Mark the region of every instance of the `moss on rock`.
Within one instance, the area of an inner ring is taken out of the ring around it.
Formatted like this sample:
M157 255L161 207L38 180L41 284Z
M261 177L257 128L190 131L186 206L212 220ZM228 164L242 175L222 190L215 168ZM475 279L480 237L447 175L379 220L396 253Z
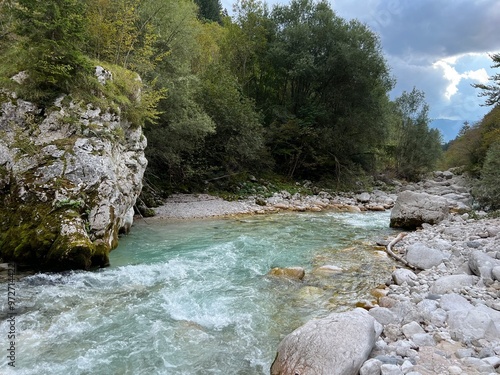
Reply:
M71 209L52 209L46 204L32 204L22 204L13 209L13 207L0 209L0 213L3 219L0 224L0 256L6 261L13 261L39 269L55 270L74 269L87 269L108 264L107 256L110 248L97 247L90 239L85 229L85 223L78 213Z
M126 217L128 211L134 206L142 188L142 177L147 164L144 154L146 143L140 127L128 115L142 105L133 96L120 103L113 94L122 94L124 90L118 90L120 82L125 78L130 80L130 93L137 92L142 84L135 74L99 87L99 94L87 101L77 95L59 97L51 106L42 108L32 103L6 96L0 112L0 258L38 269L49 270L85 269L109 265L109 252L117 246L120 228L131 223ZM108 109L116 104L116 113Z

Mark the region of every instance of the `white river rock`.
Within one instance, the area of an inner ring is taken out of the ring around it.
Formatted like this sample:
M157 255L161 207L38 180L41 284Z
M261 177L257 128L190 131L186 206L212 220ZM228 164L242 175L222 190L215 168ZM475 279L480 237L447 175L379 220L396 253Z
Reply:
M374 347L376 341L382 330L382 326L364 310L359 308L345 313L333 313L322 319L311 320L285 337L279 345L277 356L271 368L271 375L357 375L361 367Z

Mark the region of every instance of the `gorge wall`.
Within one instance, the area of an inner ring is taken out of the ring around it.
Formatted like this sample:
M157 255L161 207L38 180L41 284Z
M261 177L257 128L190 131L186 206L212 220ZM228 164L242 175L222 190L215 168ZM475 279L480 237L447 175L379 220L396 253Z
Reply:
M15 94L3 91L1 95L0 128L0 257L5 261L13 261L33 267L52 270L81 269L108 265L108 252L117 246L119 231L128 231L133 219L133 208L142 188L142 179L147 163L144 154L146 143L141 127L130 123L120 116L120 111L98 108L90 104L76 104L67 96L60 97L50 108L39 108L34 104L17 98Z

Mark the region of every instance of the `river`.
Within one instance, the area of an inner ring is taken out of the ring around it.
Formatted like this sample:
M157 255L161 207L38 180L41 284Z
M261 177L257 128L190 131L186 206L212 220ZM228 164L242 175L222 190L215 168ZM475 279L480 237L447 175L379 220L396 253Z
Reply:
M119 247L111 253L111 266L97 271L33 275L16 283L17 302L16 329L16 370L11 372L5 352L0 358L1 373L44 375L121 374L239 374L243 375L268 374L278 344L285 335L312 318L324 316L330 312L351 309L356 301L369 298L369 291L389 277L394 263L371 245L375 239L384 237L392 233L388 226L390 213L293 213L243 217L236 219L213 219L166 222L149 220L136 223L131 234L121 239ZM306 277L302 282L266 277L272 267L300 266L306 269ZM311 270L326 264L341 267L344 272L326 277L314 276ZM0 325L2 349L7 342L8 321L4 319ZM2 304L2 311L5 317L6 304Z

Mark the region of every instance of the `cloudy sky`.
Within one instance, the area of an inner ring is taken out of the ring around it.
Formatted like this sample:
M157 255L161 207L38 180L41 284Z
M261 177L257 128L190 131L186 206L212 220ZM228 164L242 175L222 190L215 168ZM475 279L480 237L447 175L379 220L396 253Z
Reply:
M383 49L392 72L397 81L396 87L391 93L392 98L399 96L404 91L411 91L413 87L425 92L426 100L430 107L430 116L440 128L446 140L454 137L465 120L472 122L480 120L491 108L481 106L485 99L477 96L478 90L471 87L471 83L487 83L494 70L490 68L492 61L488 54L500 51L500 0L329 0L337 14L346 19L356 18L365 23L380 36ZM231 12L233 0L222 0L222 6ZM267 4L271 5L277 2L286 4L287 0L266 0Z

